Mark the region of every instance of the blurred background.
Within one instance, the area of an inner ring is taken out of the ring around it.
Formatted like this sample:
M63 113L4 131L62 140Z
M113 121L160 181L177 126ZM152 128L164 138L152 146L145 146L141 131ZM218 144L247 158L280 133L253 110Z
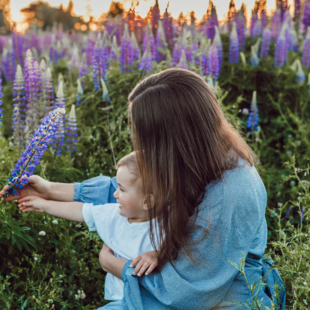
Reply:
M75 29L81 31L97 30L104 21L110 16L122 15L130 10L134 10L137 15L144 19L149 13L151 8L157 4L162 12L168 7L172 17L175 19L182 18L188 22L195 16L197 22L203 19L208 9L209 4L209 0L157 0L123 0L119 1L99 0L51 0L47 1L11 0L0 0L0 30L1 34L6 34L14 25L16 31L23 33L27 28L35 26L42 27L45 31L47 27L52 27L54 23L62 23L66 30ZM220 23L227 19L228 9L233 5L238 10L244 2L246 12L246 16L251 16L251 10L254 6L256 0L237 0L233 1L227 0L214 0L213 3L216 7L217 12ZM267 13L272 14L280 0L270 0L268 1L260 1L266 3ZM292 14L294 0L290 0L286 3L290 8Z

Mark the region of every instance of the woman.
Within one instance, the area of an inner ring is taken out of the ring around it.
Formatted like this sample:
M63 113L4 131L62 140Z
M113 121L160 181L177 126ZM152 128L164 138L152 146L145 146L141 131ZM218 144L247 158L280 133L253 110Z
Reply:
M205 81L195 73L180 69L169 69L153 75L140 82L129 95L129 114L134 148L137 152L137 159L143 185L143 191L154 195L155 207L149 208L150 218L158 218L160 245L157 270L148 276L138 277L132 274L131 262L117 259L105 245L102 250L99 258L103 269L123 279L124 283L124 297L121 303L111 303L111 308L120 309L243 309L230 300L245 303L253 298L244 278L229 262L237 264L246 255L245 268L247 280L251 286L261 279L267 265L262 259L267 244L267 231L265 212L267 198L265 188L255 168L255 156L233 126L226 120L214 94ZM33 177L28 187L19 196L24 196L26 192L46 198L69 201L75 200L96 203L114 202L112 194L117 186L114 179L99 177L84 182L66 185L48 182L38 177ZM269 288L254 291L263 306L271 306L271 297L274 281L283 284L275 269L268 274ZM285 303L285 294L283 286L280 303ZM150 227L150 239L154 241L153 228Z

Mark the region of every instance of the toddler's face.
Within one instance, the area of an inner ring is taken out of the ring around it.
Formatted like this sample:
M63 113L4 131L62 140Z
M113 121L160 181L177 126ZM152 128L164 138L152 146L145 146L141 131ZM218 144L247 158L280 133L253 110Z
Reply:
M128 218L129 222L142 222L147 220L147 212L144 208L144 197L140 192L137 186L138 180L134 185L131 181L132 177L130 174L130 170L126 166L122 166L118 168L116 177L118 185L118 189L114 192L114 196L119 204L119 211L120 215Z

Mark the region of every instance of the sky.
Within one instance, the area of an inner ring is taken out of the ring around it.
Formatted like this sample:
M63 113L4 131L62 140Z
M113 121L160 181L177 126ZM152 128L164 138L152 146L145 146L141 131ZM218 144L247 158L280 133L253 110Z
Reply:
M209 1L207 0L170 0L169 10L174 18L178 17L181 11L185 14L191 11L195 11L196 17L200 20L207 10ZM91 15L98 18L103 12L107 12L111 2L110 0L73 0L74 6L74 14L81 16L87 16L87 6L92 10ZM17 22L18 26L17 30L22 28L23 15L20 11L20 9L27 6L34 1L24 0L11 0L11 17L13 21ZM219 20L223 20L227 13L230 0L212 0L217 10ZM140 3L136 10L143 18L151 6L155 4L155 0L140 0ZM236 8L239 9L243 1L246 4L248 17L250 17L250 11L254 6L255 0L235 0ZM53 6L58 6L62 3L65 8L68 6L69 0L47 0ZM275 6L276 0L267 0L267 7L268 11L274 10ZM168 2L168 0L158 0L161 12L164 12ZM132 0L120 0L118 1L123 2L126 9L130 7ZM289 5L293 6L293 0L288 0ZM137 3L137 0L133 1Z

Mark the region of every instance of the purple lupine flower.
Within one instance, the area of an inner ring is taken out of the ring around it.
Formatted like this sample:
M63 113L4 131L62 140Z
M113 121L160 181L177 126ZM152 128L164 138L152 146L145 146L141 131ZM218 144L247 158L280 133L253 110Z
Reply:
M138 69L142 71L143 71L143 73L147 74L147 73L152 71L152 56L151 51L150 42L148 42L147 47L144 53L143 54L140 64L138 64Z
M285 62L287 58L287 51L285 34L287 25L285 24L284 24L278 37L276 42L275 59L274 65L275 67L279 66L283 67Z
M202 69L201 74L208 76L211 75L211 66L210 49L210 45L207 45L201 57L201 65Z
M144 31L143 38L143 45L142 52L144 53L146 49L148 41L149 43L150 41L150 50L152 54L152 61L155 61L156 49L154 37L149 25L149 21L147 21L147 24Z
M102 100L107 102L111 102L111 99L109 95L107 87L104 81L101 78L102 92Z
M180 60L177 66L179 68L188 70L188 65L186 59L185 49L182 49L181 56Z
M268 17L267 19L267 15L265 10L264 8L261 12L261 26L262 32L265 27L267 22Z
M135 35L133 31L131 34L131 39L133 47L133 61L138 61L140 57L140 49Z
M75 109L75 105L72 105L71 108L68 119L67 118L66 135L67 135L66 142L66 151L69 152L70 158L72 153L72 152L76 151L77 135L78 137L77 128L77 123Z
M268 56L270 46L271 36L271 32L269 27L266 27L263 32L262 39L262 43L260 53L260 58L264 58Z
M212 2L211 6L212 5L211 13L206 22L205 30L205 34L207 38L211 39L211 41L213 41L215 36L215 28L213 27L217 26L217 27L219 26L218 21L216 9Z
M178 40L175 45L173 51L172 59L173 67L175 67L180 60L181 56L181 44L179 40Z
M257 50L256 46L251 46L251 55L250 62L252 67L254 67L258 66L259 62L259 60L257 54Z
M254 9L252 12L251 22L250 29L250 35L253 36L254 36L254 31L256 24L258 20L258 15L256 11Z
M83 96L84 95L83 90L80 79L78 79L77 82L77 89L76 100L76 104L78 107L83 100L82 101L81 96Z
M42 158L43 154L51 140L52 135L55 135L57 131L60 124L61 116L65 114L65 109L57 109L52 111L44 118L42 123L37 129L34 133L33 138L29 142L20 159L19 159L11 172L11 177L9 177L9 188L5 196L13 195L17 195L17 189L22 189L28 182L28 177L30 177Z
M51 146L54 150L55 148L55 153L57 156L61 155L63 146L64 146L65 142L65 135L64 130L65 126L65 122L66 118L64 113L61 117L59 126L58 127L58 131L56 135L50 138L52 138L53 145ZM63 89L63 81L60 81L59 84L58 90L56 96L55 106L61 109L65 109L65 101Z
M24 78L22 72L21 66L19 64L16 71L13 89L13 109L14 107L13 114L12 124L13 138L13 144L21 148L24 144L25 135L24 137L25 122L26 104L25 97Z
M99 64L100 76L103 80L107 81L107 71L109 67L108 58L109 53L109 49L108 45L105 45L100 47Z
M25 134L26 132L26 140L29 141L33 134L35 129L38 127L39 123L41 109L38 103L38 97L40 90L40 80L37 76L38 72L37 68L38 64L35 65L34 59L33 59L31 50L27 50L26 55L24 66L25 70L25 95L27 104L26 119Z
M128 24L125 24L124 32L121 44L120 51L120 56L119 58L121 70L122 72L126 72L130 71L131 68L130 68L133 61L133 48L132 44L128 30Z
M82 77L88 74L88 68L86 64L86 55L84 52L82 55L81 61L79 65L79 78L83 78Z
M259 36L262 34L262 24L261 19L258 19L255 24L253 31L253 35L254 37Z
M298 49L298 45L297 34L293 23L292 23L290 28L289 31L289 50L291 51L295 51L296 45ZM298 50L297 51L298 53Z
M157 33L158 27L158 22L160 18L160 12L158 2L158 0L156 0L153 8L151 14L151 21L152 27L153 35L155 38Z
M310 62L310 27L307 28L307 33L305 38L303 46L302 63L303 67L308 68L309 68Z
M2 106L3 102L2 100L3 96L3 89L2 84L1 71L0 73L0 128L1 128L3 124L2 125L3 114L3 110ZM1 130L0 132L0 137L1 135Z
M273 16L272 15L271 26L271 35L272 39L277 40L278 37L280 32L281 26L281 10L278 8L275 12Z
M232 27L231 33L230 33L229 52L229 62L232 63L237 64L239 60L239 45L237 32L236 28L236 24L237 23L233 22Z
M160 62L166 59L166 54L165 54L167 46L167 43L166 43L164 30L162 22L159 19L158 24L158 28L156 36L156 53L155 58L157 62Z
M218 27L215 27L215 31L216 33L214 41L217 48L218 56L219 68L219 72L221 71L223 59L223 51L221 38L220 34L219 29Z
M110 52L110 59L117 60L119 59L119 55L120 49L117 44L117 37L114 35L112 39L112 44Z
M210 53L211 69L212 77L214 81L217 81L219 76L220 70L220 65L219 54L218 43L217 41L213 41L213 44L211 45L209 53Z
M250 131L250 133L253 133L258 130L259 114L257 105L256 92L257 91L254 91L252 97L250 112L248 118L247 123L247 127Z
M303 13L302 24L304 25L304 29L307 29L310 25L310 2L309 0L305 0L304 5Z
M46 112L48 113L55 108L54 103L54 90L52 76L50 68L47 68L45 78L44 84L45 88L45 96L46 100L45 104L46 108Z
M165 33L166 41L169 47L172 48L173 42L174 33L173 26L173 20L169 12L168 14L168 9L169 1L167 7L163 16L163 24Z
M202 56L201 47L199 49L198 44L198 43L196 40L193 44L192 49L195 63L198 67L200 65L200 61Z
M100 89L100 84L99 86L100 80L100 42L101 36L100 38L100 33L98 33L97 41L96 42L93 53L93 61L92 65L93 69L93 76L95 92L96 91Z
M244 50L245 46L245 30L246 24L245 26L244 12L241 10L239 10L235 18L237 29L238 38L239 44L239 50L242 51Z

